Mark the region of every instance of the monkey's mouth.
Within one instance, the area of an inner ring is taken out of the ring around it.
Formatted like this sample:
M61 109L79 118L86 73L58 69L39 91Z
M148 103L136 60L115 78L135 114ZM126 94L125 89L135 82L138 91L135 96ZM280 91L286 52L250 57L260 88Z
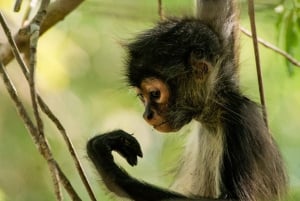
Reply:
M155 129L163 125L168 123L168 121L164 121L159 124L155 125L153 125L154 130Z
M175 132L179 130L179 129L174 127L170 125L170 122L166 121L161 122L160 124L154 125L153 126L154 129L160 132L168 133L171 132Z

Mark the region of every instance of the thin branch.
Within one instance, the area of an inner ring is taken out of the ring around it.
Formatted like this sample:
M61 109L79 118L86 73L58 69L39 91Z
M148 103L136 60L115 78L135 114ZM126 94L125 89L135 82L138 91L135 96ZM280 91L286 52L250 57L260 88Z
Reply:
M20 9L22 4L22 0L16 0L15 3L14 8L14 12L19 12Z
M62 20L77 7L85 0L56 0L49 5L47 14L42 24L41 25L40 36L57 23ZM13 53L11 50L9 43L8 43L1 45L0 52L0 59L4 65L7 65L14 57ZM20 51L22 52L28 49L29 45L29 35L24 35L24 33L20 32L18 32L14 37L14 39Z
M5 21L4 17L2 14L2 12L0 12L0 22L3 29L5 33L8 40L8 44L10 49L15 57L17 61L20 66L23 73L26 79L29 80L29 72L25 63L22 58L15 41L12 36L11 32L6 22ZM3 61L3 60L0 59L1 63L2 61L3 65L5 65Z
M1 61L0 62L0 71L2 75L2 78L9 94L14 103L15 103L17 111L19 112L19 114L23 120L27 129L28 129L30 133L36 133L37 128L35 126L31 120L25 108L22 103L19 99L15 88L11 82L10 79L5 70L5 68Z
M73 201L82 201L80 197L78 195L71 183L70 184L69 180L63 172L58 164L54 159L52 162L54 166L55 166L58 171L58 173L60 180L70 196Z
M32 135L33 137L34 133L38 132L33 123L30 119L29 116L23 106L23 105L14 92L15 90L13 87L12 83L10 83L9 78L6 73L7 72L3 71L3 75L3 79L6 84L7 88L10 93L12 98L16 104L16 106L22 119L24 120L25 124ZM16 56L17 60L19 63L26 78L29 80L29 73L25 64L18 50L12 37L9 29L7 25L1 12L0 13L0 22L7 37L10 43L14 53ZM49 165L49 167L54 186L56 196L58 200L61 200L61 194L59 188L59 182L58 177L56 173L57 172L52 165ZM35 144L40 142L36 139L39 137L35 137ZM40 128L40 133L43 134L43 129ZM1 68L3 67L4 71L4 67L1 61ZM40 147L42 146L37 146Z
M160 18L160 20L164 20L164 15L162 3L162 0L158 0L158 14Z
M80 176L89 195L91 200L93 201L97 201L97 200L88 181L85 173L79 160L76 152L73 145L68 136L65 129L61 123L43 100L39 95L38 97L39 105L40 105L42 110L55 125L62 135L67 145L69 151L75 163L76 168L79 173Z
M40 24L43 20L45 16L47 7L48 7L50 0L42 0L39 10L34 18L33 22L30 25L30 63L29 67L30 70L28 82L30 87L30 91L32 103L34 114L37 124L39 135L43 135L44 137L44 129L43 122L40 116L38 108L37 97L35 83L35 75L36 59L36 55L37 47L39 36L39 30Z
M49 168L53 169L53 168L57 170L58 172L59 177L61 180L65 188L71 197L73 201L81 201L80 197L78 195L69 181L60 168L57 163L54 159L50 150L49 146L43 137L39 136L38 133L37 129L34 125L26 111L22 103L19 99L16 90L9 77L2 62L0 60L0 72L2 75L3 80L7 90L11 98L15 104L15 105L20 116L23 120L37 147L39 151L44 158L48 163L49 164Z
M51 175L53 182L54 187L54 191L57 201L62 201L63 199L62 191L60 181L59 183L60 179L59 172L56 167L55 167L52 165L48 165L50 170Z
M256 66L258 81L260 97L261 104L262 106L263 118L267 128L268 128L268 122L266 105L265 101L264 92L263 81L261 68L260 63L259 51L258 44L256 28L255 19L254 4L253 0L248 0L248 13L250 20L252 34L253 44L255 56Z
M77 201L81 200L77 194L64 174L61 170L57 168L58 164L54 160L51 152L44 138L43 130L38 130L34 125L30 119L24 107L19 99L15 90L14 89L13 85L5 71L3 63L0 60L1 64L1 71L3 75L3 79L7 87L7 89L11 96L17 108L20 115L24 121L26 126L30 132L34 140L38 147L40 152L48 162L54 182L55 186L58 183L56 175L56 169L62 182L72 198ZM20 65L25 76L28 81L30 80L30 76L27 68L19 52L11 35L8 27L0 11L0 22L4 30L11 45L16 58ZM57 198L60 199L60 196L57 195ZM58 190L56 187L55 191L57 192Z
M37 129L39 137L43 139L44 142L45 140L44 127L43 122L40 115L35 84L35 79L36 57L36 53L39 36L40 23L42 22L45 16L47 7L48 7L50 1L48 0L42 0L40 7L31 24L30 25L30 57L29 68L30 70L28 82L29 84L31 99L33 110L34 116L36 121ZM62 196L61 187L59 181L59 177L58 172L55 166L50 162L48 162L49 169L50 171L54 186L54 190L56 197L58 201L62 201L63 200Z
M289 54L281 49L270 43L263 39L258 37L257 40L260 44L269 49L270 49L286 58L288 61L297 67L300 67L300 61L299 61ZM241 27L240 28L241 32L247 36L251 38L252 38L252 36L251 32L246 29L247 28Z
M92 201L96 201L97 200L95 196L89 183L85 173L79 160L77 154L71 141L69 138L65 129L58 119L47 105L40 95L38 93L37 96L38 102L42 110L55 125L60 132L63 137L63 138L74 161L76 168L85 187ZM30 79L29 72L27 67L22 57L21 56L15 41L12 36L10 31L6 23L5 24L4 20L2 26L5 31L6 34L9 42L8 44L22 70L22 71L28 81ZM1 18L5 19L2 16L1 11ZM53 6L51 7L55 7L57 6ZM72 6L68 6L69 8ZM75 9L74 5L73 6Z

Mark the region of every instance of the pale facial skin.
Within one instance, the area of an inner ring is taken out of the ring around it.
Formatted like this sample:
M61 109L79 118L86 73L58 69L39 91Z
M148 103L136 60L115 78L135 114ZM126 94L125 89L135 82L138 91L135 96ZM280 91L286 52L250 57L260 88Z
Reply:
M145 110L143 116L143 117L147 123L151 125L155 129L161 132L170 132L178 130L173 128L168 124L168 122L164 115L168 108L169 98L170 100L170 95L168 87L162 80L155 78L151 77L144 79L141 83L140 88L136 88L136 92L141 101L144 105L145 106Z

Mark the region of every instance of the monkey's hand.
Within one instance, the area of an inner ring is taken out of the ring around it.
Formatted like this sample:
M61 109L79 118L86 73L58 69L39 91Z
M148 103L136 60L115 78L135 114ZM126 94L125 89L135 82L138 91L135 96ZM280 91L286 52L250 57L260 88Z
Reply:
M142 152L139 144L137 140L131 135L127 133L122 130L118 130L107 134L105 134L107 139L108 144L109 144L112 151L116 151L117 152L124 157L131 166L133 166L137 164L137 156L142 157Z
M117 152L124 157L131 166L133 166L137 164L137 156L142 157L142 153L141 148L137 140L131 135L122 130L116 130L105 134L99 135L91 139L88 143L87 147L88 151L88 155L93 159L96 155L98 157L96 158L105 157L105 153L113 151ZM108 157L112 160L114 159L112 158Z

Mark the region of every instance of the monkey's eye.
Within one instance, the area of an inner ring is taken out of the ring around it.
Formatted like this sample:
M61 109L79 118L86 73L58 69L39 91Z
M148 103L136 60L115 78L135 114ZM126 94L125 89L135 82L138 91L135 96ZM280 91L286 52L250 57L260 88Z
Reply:
M139 93L138 92L137 97L141 100L139 101L145 102L145 100L143 94Z
M161 94L159 90L154 90L156 91L151 91L150 94L150 99L151 99L154 100L152 99L156 100L160 98Z

